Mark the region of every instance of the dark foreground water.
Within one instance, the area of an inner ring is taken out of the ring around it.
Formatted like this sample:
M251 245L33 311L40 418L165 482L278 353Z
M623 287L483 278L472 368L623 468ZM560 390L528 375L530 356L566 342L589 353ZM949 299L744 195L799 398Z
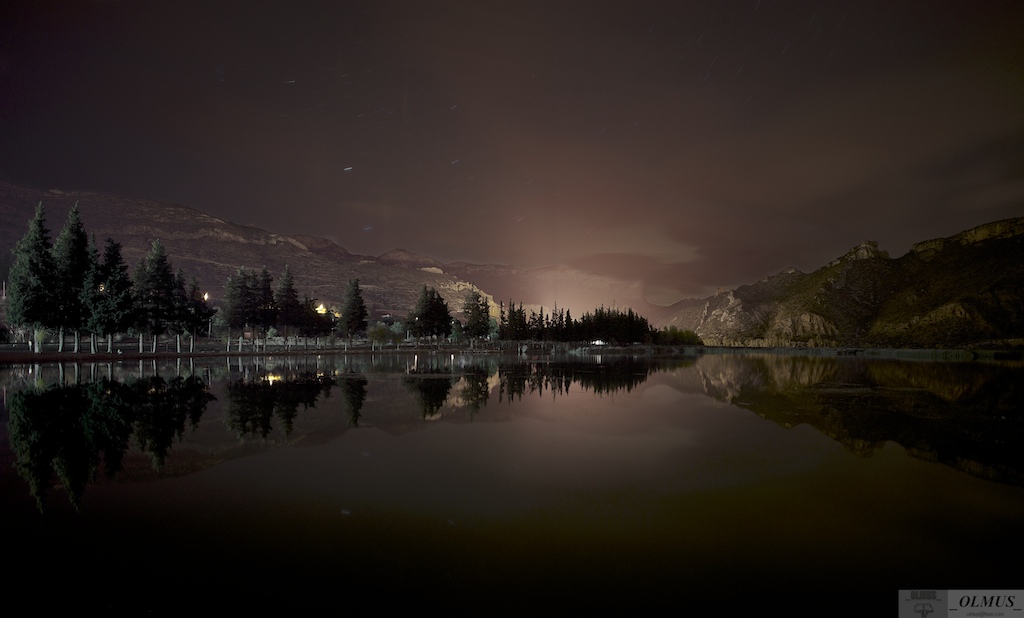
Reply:
M265 609L454 608L465 614L538 613L582 608L662 609L686 616L710 608L720 615L892 615L900 588L1021 588L1024 541L1024 369L1019 364L910 362L761 355L708 355L698 359L655 361L628 358L542 359L424 354L405 356L222 358L203 364L145 362L90 366L16 366L0 370L4 393L0 486L8 604L114 609L119 614Z

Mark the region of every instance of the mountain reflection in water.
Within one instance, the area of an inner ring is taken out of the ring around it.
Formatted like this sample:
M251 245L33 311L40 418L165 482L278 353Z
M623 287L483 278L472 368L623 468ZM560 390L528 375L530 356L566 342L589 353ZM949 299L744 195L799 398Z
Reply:
M136 531L125 534L124 548L146 534L199 529L210 538L193 542L236 566L260 558L267 528L285 536L276 552L315 573L323 566L338 568L338 550L364 560L367 580L442 583L452 578L482 583L534 569L541 580L565 572L565 589L590 589L591 577L607 595L605 575L656 592L669 581L727 589L723 579L752 560L759 576L735 575L764 592L793 578L821 580L831 569L845 573L847 587L871 579L863 565L885 552L928 505L906 506L883 525L872 505L877 490L889 506L907 486L864 488L875 476L860 478L861 490L848 494L843 478L862 461L899 466L901 483L965 472L972 499L991 494L991 507L978 507L977 521L990 535L1016 523L1003 515L1017 506L1024 483L1024 408L1021 364L916 362L760 354L709 354L687 359L621 357L528 359L491 355L391 355L235 357L185 365L179 362L69 367L17 365L1 370L10 451L0 451L0 486L5 512L26 531L21 541L89 563L89 552L116 554L96 540L72 541L72 530L91 531L124 519ZM939 536L973 525L959 511L914 532ZM947 553L932 536L907 540L936 566ZM463 505L436 530L430 522L440 506ZM893 442L919 461L911 469L894 455ZM881 534L878 547L867 551L859 535ZM968 554L967 540L951 539L956 558ZM161 546L193 547L187 535ZM589 566L574 558L579 551L591 557ZM902 557L887 568L902 568L911 557ZM22 556L38 568L47 560ZM926 585L980 584L960 580ZM822 543L844 548L830 555Z
M1024 486L1024 369L1019 364L918 362L750 354L741 356L711 355L703 357L697 367L702 379L702 391L717 399L742 406L788 429L806 423L855 452L866 456L890 441L900 444L913 456L942 463L983 478Z

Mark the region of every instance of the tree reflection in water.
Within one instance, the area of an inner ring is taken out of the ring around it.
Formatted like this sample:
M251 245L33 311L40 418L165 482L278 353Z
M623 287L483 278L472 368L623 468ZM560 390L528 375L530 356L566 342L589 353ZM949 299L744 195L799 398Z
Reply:
M258 377L250 381L240 379L228 384L229 404L229 424L239 437L267 437L272 429L272 420L275 415L280 420L285 437L290 436L300 404L305 409L314 407L318 396L329 397L331 388L336 385L335 380L327 375L308 372Z
M547 390L556 395L568 394L571 384L578 383L584 391L591 391L597 394L607 394L622 390L629 392L647 380L652 373L682 367L684 363L677 361L655 361L638 357L625 356L599 360L580 360L522 363L500 368L499 401L511 402L522 398L524 394L542 393Z
M367 395L366 389L368 382L366 378L353 374L349 374L338 378L339 385L346 404L348 409L350 423L352 427L358 427L361 411Z
M300 405L306 411L339 386L341 417L337 405L301 432L320 431L330 439L360 425L411 427L405 409L422 420L433 421L455 411L476 419L494 399L510 407L530 395L566 396L574 386L599 395L635 389L656 373L666 374L658 382L682 392L707 396L751 411L786 428L808 425L865 457L888 442L897 442L915 457L943 463L979 477L1024 486L1024 381L1021 366L993 363L951 363L809 357L772 354L709 354L695 360L631 357L523 359L480 355L430 355L378 357L322 357L273 373L265 368L219 376L203 369L226 390L225 423L237 444L256 439L272 445L271 433L279 429L291 444ZM120 381L107 377L85 385L26 388L9 395L9 431L15 469L27 482L40 510L44 508L48 486L62 485L76 510L85 487L96 479L101 468L107 478L121 471L132 438L157 472L163 470L176 440L198 427L207 404L215 399L206 381L196 376L167 379L157 376ZM219 446L217 461L233 447ZM370 392L378 395L364 411ZM505 413L490 420L510 419Z
M405 377L405 383L407 387L418 399L423 419L431 419L436 417L447 401L454 382L454 378L422 377Z
M67 491L70 502L78 510L86 484L95 479L101 464L108 478L119 472L133 432L141 450L150 454L155 470L162 467L173 442L184 434L186 420L195 428L207 403L214 399L204 381L197 377L176 377L169 382L155 376L124 383L105 378L87 385L54 386L17 392L10 399L10 440L17 470L27 482L40 510L45 506L45 490L54 474Z

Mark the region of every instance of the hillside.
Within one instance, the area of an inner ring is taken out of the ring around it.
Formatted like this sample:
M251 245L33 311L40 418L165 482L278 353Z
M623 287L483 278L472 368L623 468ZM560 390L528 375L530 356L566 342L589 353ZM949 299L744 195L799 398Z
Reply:
M644 315L657 309L644 299L642 285L559 265L534 268L460 262L446 263L399 248L376 257L355 255L328 239L309 235L283 235L222 220L190 207L144 199L74 191L33 189L0 180L0 246L11 247L24 235L37 203L43 202L52 239L59 231L69 210L77 201L86 230L101 243L109 236L124 246L125 259L132 267L158 237L166 247L174 266L197 278L216 303L222 294L224 281L241 266L258 269L265 265L276 279L288 263L300 294L307 293L330 306L340 305L348 279L358 277L372 316L387 313L403 317L415 304L423 285L437 287L455 314L461 309L465 292L475 286L492 302L513 300L531 310L569 308L577 315L601 306L631 307ZM0 255L0 271L6 273L10 265L9 251Z
M259 269L266 266L276 281L287 263L294 276L295 286L300 295L307 294L330 306L341 306L348 279L358 278L372 318L388 313L404 317L414 306L424 285L435 287L447 301L454 314L461 310L465 293L474 285L456 276L409 266L399 266L373 257L353 255L330 240L311 236L286 236L222 220L186 206L94 193L53 190L41 191L0 181L0 246L4 247L4 262L0 263L5 275L10 263L9 251L23 235L38 203L43 203L52 240L58 234L71 207L77 202L87 232L94 235L100 245L109 237L122 244L125 260L131 267L148 252L153 240L159 239L166 249L174 267L196 277L204 290L208 290L215 305L220 301L225 280L240 267Z
M982 225L948 238L919 242L905 255L893 260L873 242L862 243L831 263L809 274L790 269L752 284L707 298L678 302L659 324L694 330L710 345L783 346L946 347L1019 345L1024 339L1024 217Z

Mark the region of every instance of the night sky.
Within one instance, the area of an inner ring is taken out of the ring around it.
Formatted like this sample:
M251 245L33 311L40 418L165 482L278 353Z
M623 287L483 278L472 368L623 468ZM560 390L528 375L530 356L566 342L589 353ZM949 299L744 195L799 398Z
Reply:
M916 242L1024 213L1024 2L867 0L816 2L798 0L561 2L384 2L217 0L13 1L0 10L0 176L31 186L106 192L183 203L232 221L273 231L327 236L354 253L376 255L398 247L440 259L533 266L561 263L646 283L649 300L664 303L750 282L792 266L809 272L869 238L897 257Z

